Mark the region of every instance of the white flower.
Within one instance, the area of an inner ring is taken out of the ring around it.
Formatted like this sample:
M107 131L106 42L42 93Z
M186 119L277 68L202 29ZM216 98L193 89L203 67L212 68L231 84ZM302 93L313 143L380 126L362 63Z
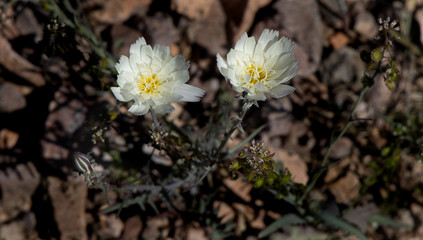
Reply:
M145 38L139 38L135 43L131 45L129 58L123 55L115 66L118 72L117 81L119 87L112 87L111 89L116 98L121 101L125 102L134 101L128 111L136 115L145 115L151 108L155 113L162 114L170 112L174 110L173 106L169 103L181 101L196 102L204 95L204 90L184 83L189 80L189 74L188 72L189 64L184 57L179 55L174 57L171 56L169 47L155 45L154 48L146 44Z
M265 29L257 42L253 37L248 37L245 32L236 44L234 49L231 49L227 56L227 62L217 53L217 65L220 72L231 85L234 90L240 93L247 92L246 98L253 100L266 100L265 92L269 94L273 97L278 98L283 97L293 92L295 88L284 84L296 75L299 63L295 60L293 52L296 45L284 37L278 40L279 32Z

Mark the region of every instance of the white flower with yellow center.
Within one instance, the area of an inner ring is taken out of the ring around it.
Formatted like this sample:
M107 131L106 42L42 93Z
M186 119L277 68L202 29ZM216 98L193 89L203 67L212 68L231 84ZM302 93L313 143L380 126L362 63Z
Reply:
M282 84L293 78L297 74L299 64L295 59L293 54L295 46L290 40L284 37L278 40L279 32L265 29L257 42L254 37L248 37L245 32L232 50L227 55L227 62L217 53L217 66L220 72L231 85L234 90L240 93L246 92L245 98L252 100L266 100L265 94L269 94L273 97L278 98L283 97L293 92L295 88L291 86Z
M174 57L171 56L169 47L155 45L154 48L146 44L145 38L139 38L135 43L131 45L129 58L123 55L115 66L118 72L117 81L119 87L112 87L111 89L116 98L121 101L125 102L134 101L128 111L136 115L145 115L150 109L159 114L163 114L173 111L174 109L171 103L180 101L195 102L199 101L204 94L202 89L186 84L189 79L189 74L188 72L189 64L184 57L179 55Z

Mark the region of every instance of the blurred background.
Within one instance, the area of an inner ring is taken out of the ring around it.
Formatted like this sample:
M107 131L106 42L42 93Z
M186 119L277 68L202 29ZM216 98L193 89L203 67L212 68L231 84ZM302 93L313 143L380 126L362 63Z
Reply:
M76 177L72 159L74 151L88 154L98 162L96 170L108 173L113 184L134 180L144 173L149 157L146 151L149 142L150 116L136 117L127 112L127 105L118 102L108 89L116 84L115 63L121 55L129 56L129 46L142 36L148 43L169 46L173 55L181 54L190 61L190 83L205 90L206 94L200 103L174 103L176 110L165 118L179 128L188 125L200 128L221 108L220 103L226 102L235 114L240 104L233 100L234 94L216 68L216 54L225 55L245 31L257 38L265 28L276 30L296 43L295 56L300 62L299 74L288 83L296 88L296 92L282 99L269 99L249 111L242 126L249 133L266 123L258 138L291 173L294 183L306 184L314 169L320 165L333 133L343 128L362 86L361 79L368 66L360 57L378 47L379 18L399 21L401 39L393 43L389 56L395 59L400 76L393 90L388 89L382 76L378 77L357 108L356 117L364 120L355 122L335 146L330 156L331 165L312 192L312 198L319 201L318 207L343 218L371 239L423 239L423 166L421 161L423 144L423 53L423 0L388 1L376 0L151 0L24 0L0 0L0 239L206 239L226 237L230 239L257 239L257 234L277 219L294 209L281 209L279 202L240 179L234 180L216 170L214 184L182 200L187 203L185 211L169 211L157 201L158 210L133 205L107 214L99 214L101 210L137 196L117 191L109 191L107 200L100 188L88 188L82 177ZM275 232L270 239L359 239L353 236L347 238L344 231L311 224L300 224ZM156 178L172 167L173 162L156 160L149 169ZM368 222L372 214L382 214L390 218ZM246 136L238 132L230 144L238 143ZM208 198L203 211L196 200ZM222 235L212 235L219 230Z

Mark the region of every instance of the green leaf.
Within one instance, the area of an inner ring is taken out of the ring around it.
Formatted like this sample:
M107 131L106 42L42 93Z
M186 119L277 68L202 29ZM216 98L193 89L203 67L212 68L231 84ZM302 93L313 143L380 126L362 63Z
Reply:
M362 240L367 240L367 237L359 230L353 226L349 223L333 215L326 212L324 212L320 214L319 217L329 225L333 226L333 227L341 229L353 234Z
M231 154L232 154L240 148L244 146L245 144L249 142L259 133L263 130L266 125L262 125L257 129L250 135L240 143L233 148L228 151L229 156Z
M156 213L157 214L159 214L159 211L156 206L151 196L150 196L147 201L149 204L153 209Z
M295 214L287 214L280 218L275 221L266 228L260 232L258 236L259 238L263 238L268 236L274 232L284 227L285 226L291 225L302 224L306 222L306 221L297 215Z
M413 226L406 224L400 223L386 216L380 214L376 214L369 217L368 222L371 223L377 223L381 225L392 227L401 228L410 228Z

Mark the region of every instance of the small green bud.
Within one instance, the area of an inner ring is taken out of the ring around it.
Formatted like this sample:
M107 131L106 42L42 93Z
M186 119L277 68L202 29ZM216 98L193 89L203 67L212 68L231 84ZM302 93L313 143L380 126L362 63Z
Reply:
M250 182L251 182L254 177L255 176L254 171L251 171L248 176L247 181Z
M261 187L263 185L264 181L264 179L262 178L258 178L254 184L254 187L257 188Z
M281 199L285 196L281 193L277 193L275 197L277 199Z
M275 179L270 177L271 176L267 176L266 180L269 185L273 185Z
M284 176L281 178L281 184L285 184L286 183L290 180L290 174L288 174Z
M387 154L389 154L391 149L389 148L391 147L386 147L382 149L381 153L382 157L385 157L389 155Z
M235 160L230 167L232 171L233 170L237 170L241 167L239 163L239 161Z
M375 62L379 62L381 61L383 56L382 53L379 48L377 48L373 50L371 54L371 59Z
M274 180L278 177L276 173L272 171L271 173L270 171L268 177L273 180Z

